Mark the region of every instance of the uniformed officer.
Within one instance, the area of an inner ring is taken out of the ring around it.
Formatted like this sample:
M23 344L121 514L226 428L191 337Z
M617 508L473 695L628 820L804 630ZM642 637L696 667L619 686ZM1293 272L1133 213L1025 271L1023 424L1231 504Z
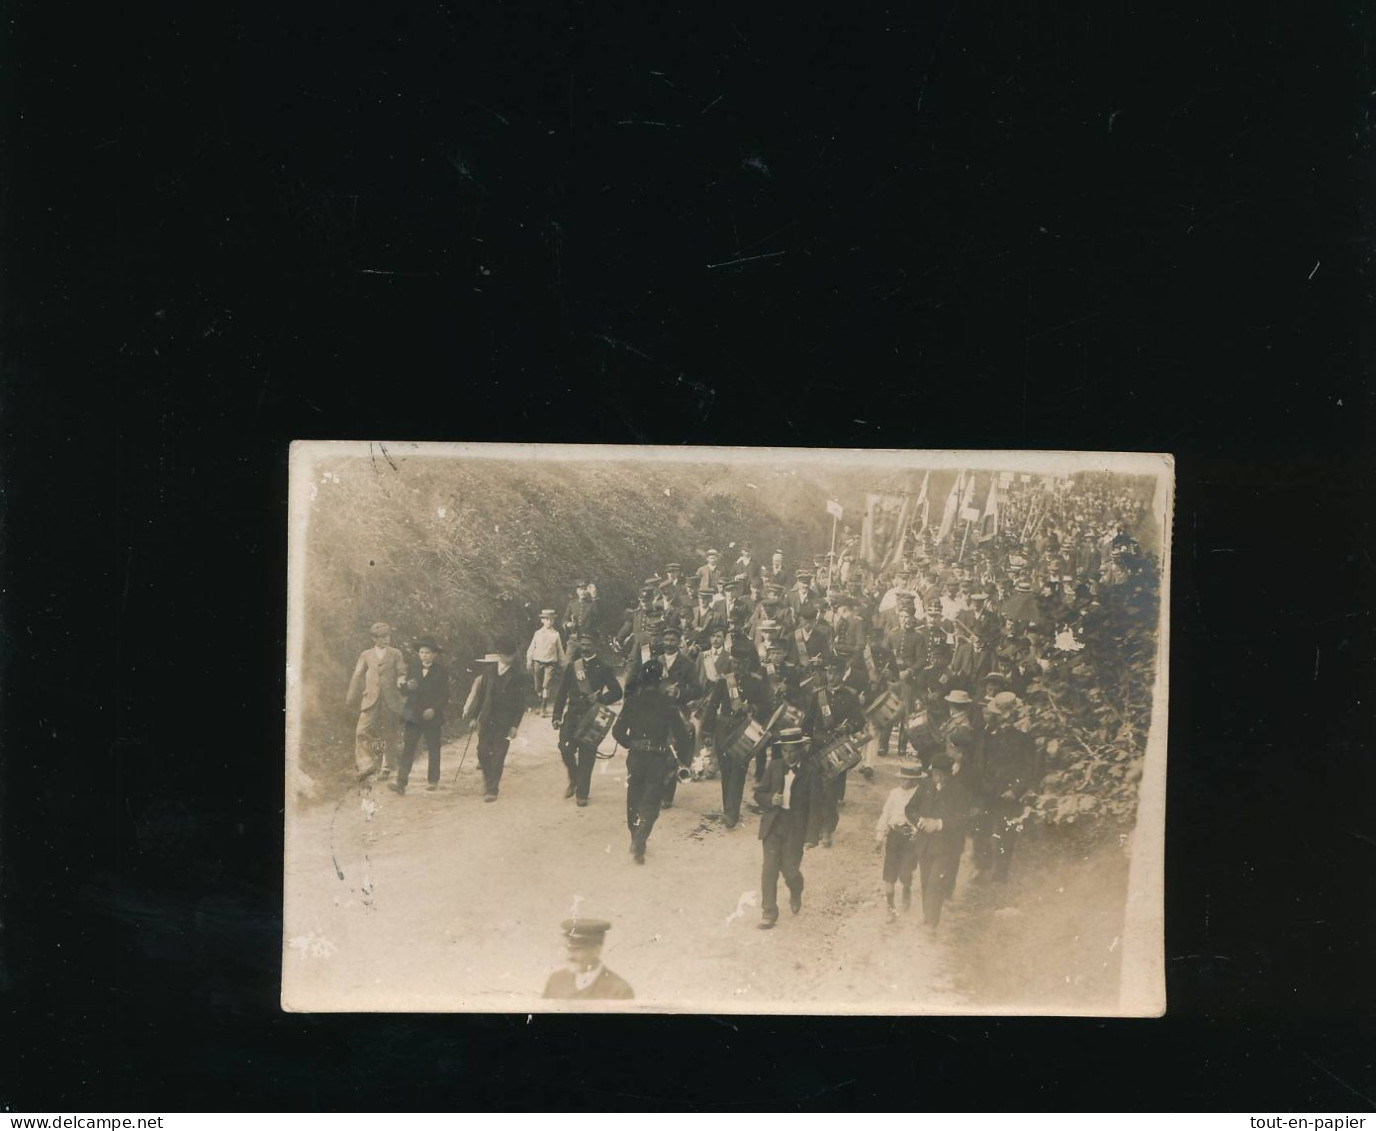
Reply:
M631 986L602 963L601 952L605 936L612 924L603 920L578 918L564 921L561 925L568 953L567 967L554 971L548 980L542 996L547 999L610 999L627 1000L635 998Z

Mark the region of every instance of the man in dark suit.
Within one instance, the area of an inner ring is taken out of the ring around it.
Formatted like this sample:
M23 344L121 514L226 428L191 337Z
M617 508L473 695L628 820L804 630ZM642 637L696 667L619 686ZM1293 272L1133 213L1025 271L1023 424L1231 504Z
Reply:
M744 587L744 591L748 591L751 582L761 577L761 566L759 562L754 560L752 548L749 543L743 543L740 548L740 555L734 563L730 572L732 579L741 581Z
M754 647L749 638L739 635L733 639L731 654L722 658L719 670L721 677L711 685L703 712L702 733L709 737L717 756L721 777L724 823L729 830L738 824L748 767L747 761L726 755L725 744L746 721L753 718L764 724L773 710L769 689L761 675L755 670Z
M781 731L776 747L781 756L771 759L755 792L755 800L761 811L759 838L762 844L761 911L760 929L773 929L779 917L777 895L778 879L782 873L789 891L791 911L796 914L801 910L804 881L801 868L809 810L810 776L813 771L802 760L808 742L797 727Z
M726 620L724 614L714 599L716 595L715 590L708 588L698 590L698 606L693 609L685 627L689 640L700 648L709 646L712 632L726 630Z
M1028 724L1020 718L1022 703L1012 691L1002 691L992 697L986 710L979 803L981 812L971 833L977 882L1007 882L1013 852L1022 830L1026 800L1040 785L1041 768L1033 737L1025 728Z
M509 745L514 738L525 712L525 683L515 665L517 649L514 639L503 637L494 642L494 652L482 660L483 668L475 683L465 706L464 719L478 722L477 756L484 777L486 802L496 802Z
M663 650L660 660L663 671L662 689L665 696L678 710L685 723L688 706L702 696L703 690L698 683L696 662L688 658L681 650L682 634L676 626L666 625L662 634ZM673 807L678 780L672 777L665 786L661 800L662 808Z
M585 740L580 733L591 712L601 705L609 705L622 699L622 688L612 671L598 656L599 643L596 635L586 630L578 637L576 654L562 671L552 714L553 728L560 731L559 750L568 774L568 786L563 797L577 796L577 805L584 808L589 802L591 778L596 759L597 743Z
M825 676L814 675L816 682L803 725L804 732L811 737L813 753L819 752L827 743L841 736L856 736L867 727L862 705L857 694L843 683L846 660L834 655L825 660ZM828 780L819 773L814 776L809 826L806 839L810 847L820 840L824 847L830 848L839 819L838 803L844 800L847 772Z
M885 643L890 662L888 674L895 682L902 701L900 717L877 734L877 753L882 756L888 754L892 729L913 712L915 700L915 682L925 666L927 658L927 643L925 633L915 626L911 610L905 607L900 609L898 627L889 631Z
M405 793L419 741L424 738L428 751L427 792L438 789L440 777L441 732L449 691L448 673L436 659L443 650L430 636L418 641L419 671L413 671L404 688L405 700L402 710L403 728L403 748L395 783L391 788L399 795Z
M805 670L819 665L832 655L830 629L820 620L818 606L810 603L802 605L797 625L790 634L789 641L792 646L791 660L798 667Z
M929 763L929 777L918 789L905 808L906 820L917 828L916 845L921 881L924 922L929 932L935 933L944 901L949 896L964 845L970 805L970 795L958 776L952 774L953 760L943 753L934 756Z
M648 839L659 814L664 790L674 781L679 766L687 767L691 759L692 737L676 705L667 698L662 689L662 660L653 660L641 669L636 689L630 694L613 727L615 739L627 748L627 822L631 837L631 848L636 864L644 864Z
M696 575L699 592L702 588L709 587L715 590L719 590L724 579L719 566L720 555L716 549L710 549L706 556L706 564L698 568Z
M813 572L805 569L796 570L796 586L787 593L786 605L795 624L800 618L802 609L809 605L816 605L819 600L818 593L812 588Z
M572 1000L605 999L630 1000L635 996L628 983L603 965L601 955L605 935L612 925L604 920L584 919L569 919L561 924L568 952L568 965L550 976L542 996L547 999L565 999Z

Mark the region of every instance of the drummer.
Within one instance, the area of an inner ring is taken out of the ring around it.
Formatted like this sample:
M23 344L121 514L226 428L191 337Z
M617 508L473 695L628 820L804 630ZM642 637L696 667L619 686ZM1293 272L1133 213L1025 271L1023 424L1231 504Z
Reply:
M862 706L857 694L844 684L846 660L833 654L824 661L824 683L818 685L812 695L803 726L804 731L812 737L812 750L818 754L839 737L857 735L867 728ZM824 847L831 847L839 818L839 805L844 802L847 773L843 772L827 782L820 773L813 777L813 795L808 824L808 843L813 846L820 840Z
M751 662L755 645L742 633L732 639L731 653L720 660L718 670L721 678L710 686L702 719L702 733L716 753L721 776L723 821L727 829L733 829L739 820L751 748L733 749L733 740L742 741L751 719L761 723L768 719L771 707L768 685Z
M585 729L596 721L597 709L620 701L623 689L611 669L598 655L599 642L595 633L584 629L577 637L577 650L569 664L563 670L553 708L552 726L560 732L559 749L568 774L568 786L564 794L565 800L576 795L578 807L588 806L592 773L599 741L604 734L592 736Z

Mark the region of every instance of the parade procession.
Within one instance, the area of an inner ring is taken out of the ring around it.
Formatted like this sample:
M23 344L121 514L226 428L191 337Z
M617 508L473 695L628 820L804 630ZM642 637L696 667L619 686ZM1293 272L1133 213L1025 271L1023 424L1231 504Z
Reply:
M822 867L850 901L883 897L870 917L893 930L911 922L916 938L938 939L945 909L970 885L997 893L1019 872L1022 840L1041 823L1114 818L1129 828L1151 703L1110 701L1095 681L1130 686L1138 657L1153 660L1157 560L1141 539L1153 526L1153 483L1128 476L960 469L914 473L907 488L830 498L788 548L749 529L728 531L720 543L653 561L628 595L623 585L570 560L565 588L527 593L525 622L476 640L444 639L444 627L375 606L340 700L353 727L351 788L363 797L367 839L409 836L407 821L436 820L424 794L448 795L443 820L465 825L474 804L539 859L552 853L614 892L643 872L662 890L715 882L732 921L750 917L758 931L809 933L813 875ZM616 908L589 905L587 879L558 916L572 966L548 982L546 998L635 998L637 980L608 974L598 955L618 939ZM705 858L687 871L679 856L685 837L700 854L739 840L756 843L752 873ZM572 811L598 844L578 860L576 844L549 831Z

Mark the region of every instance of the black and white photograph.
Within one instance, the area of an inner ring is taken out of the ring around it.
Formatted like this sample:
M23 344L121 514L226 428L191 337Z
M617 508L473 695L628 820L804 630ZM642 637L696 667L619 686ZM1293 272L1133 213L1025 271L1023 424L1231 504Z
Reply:
M291 1011L622 1012L1160 1015L1165 1007L1162 950L1168 559L1174 476L1169 455L297 442L291 463L283 1007Z

